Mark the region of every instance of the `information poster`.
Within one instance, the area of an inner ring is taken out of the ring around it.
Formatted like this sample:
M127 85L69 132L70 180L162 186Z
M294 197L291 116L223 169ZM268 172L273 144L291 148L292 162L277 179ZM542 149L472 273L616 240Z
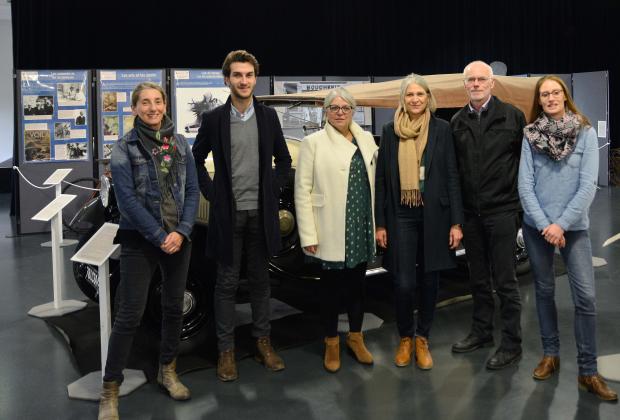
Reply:
M89 160L89 149L90 129L89 125L90 117L89 97L90 81L89 71L84 70L40 70L36 71L18 71L20 91L19 98L21 154L21 162L26 163L35 163L60 161Z
M301 106L297 105L286 107L275 107L279 116L283 130L287 135L299 138L302 138L307 135L322 128L323 124L323 108L315 106ZM274 95L298 93L330 89L353 84L366 83L369 81L294 81L288 80L284 81L275 79L274 82ZM370 130L372 125L372 116L371 109L367 107L358 107L352 119L363 128Z
M184 135L192 145L200 126L203 114L225 103L231 90L224 84L224 79L220 69L206 69L202 70L190 69L173 69L172 74L172 116L177 133Z
M132 112L131 105L131 96L133 89L141 82L151 82L164 87L164 70L160 69L150 70L98 70L97 75L97 93L99 133L99 156L104 159L109 159L114 144L124 135L132 129L135 117Z

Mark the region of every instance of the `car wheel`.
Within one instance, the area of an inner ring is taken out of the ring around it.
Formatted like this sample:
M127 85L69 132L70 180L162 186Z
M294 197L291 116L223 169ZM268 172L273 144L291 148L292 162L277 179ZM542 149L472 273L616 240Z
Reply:
M530 269L530 262L528 253L526 248L521 229L520 228L517 235L516 244L516 250L515 254L516 266L516 274L519 276L529 273Z
M213 294L215 278L215 264L204 259L204 244L206 237L206 229L196 226L192 235L192 253L183 300L183 321L180 339L179 354L190 352L205 342L208 337L214 336L215 332L213 305ZM158 269L151 283L144 320L150 330L159 336L161 331L162 312L161 310L162 276Z

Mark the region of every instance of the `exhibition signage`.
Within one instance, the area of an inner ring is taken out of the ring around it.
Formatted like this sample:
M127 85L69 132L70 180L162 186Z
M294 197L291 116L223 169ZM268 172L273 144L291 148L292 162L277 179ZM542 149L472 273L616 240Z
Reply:
M231 90L225 85L221 69L207 69L203 70L189 69L172 69L171 74L172 104L172 116L177 133L184 135L192 145L198 131L203 114L225 103Z
M148 70L97 70L97 109L99 157L105 159L110 157L113 145L125 134L133 128L135 117L132 113L131 104L131 93L138 84L144 82L151 82L159 85L165 89L163 69L152 69Z

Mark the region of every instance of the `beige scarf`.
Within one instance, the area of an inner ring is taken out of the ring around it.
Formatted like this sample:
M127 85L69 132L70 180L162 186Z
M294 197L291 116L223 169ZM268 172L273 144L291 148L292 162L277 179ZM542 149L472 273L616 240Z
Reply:
M411 207L417 207L423 205L422 198L420 191L420 172L421 160L427 143L429 123L431 114L428 106L423 115L415 120L411 120L408 114L400 104L396 112L394 118L394 126L395 132L399 139L398 164L399 168L401 192L401 204Z

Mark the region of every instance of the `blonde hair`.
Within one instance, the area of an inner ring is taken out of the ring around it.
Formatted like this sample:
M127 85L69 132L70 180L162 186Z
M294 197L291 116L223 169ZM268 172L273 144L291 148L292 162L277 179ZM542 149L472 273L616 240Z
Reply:
M418 85L423 88L429 97L427 106L432 113L434 113L437 107L435 98L431 91L429 86L425 79L421 76L415 73L411 73L402 80L400 88L400 104L402 109L406 109L405 98L406 92L410 84L414 83Z

